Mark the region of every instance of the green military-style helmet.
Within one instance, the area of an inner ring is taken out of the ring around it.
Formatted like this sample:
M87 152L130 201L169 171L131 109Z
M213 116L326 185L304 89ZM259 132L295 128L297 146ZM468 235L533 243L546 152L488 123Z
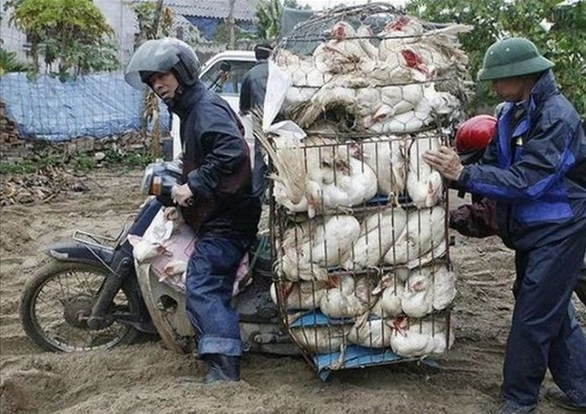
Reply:
M478 81L484 81L522 76L541 72L549 69L554 66L553 62L541 56L535 44L524 38L507 38L491 45L487 50L484 57L482 69L478 72Z

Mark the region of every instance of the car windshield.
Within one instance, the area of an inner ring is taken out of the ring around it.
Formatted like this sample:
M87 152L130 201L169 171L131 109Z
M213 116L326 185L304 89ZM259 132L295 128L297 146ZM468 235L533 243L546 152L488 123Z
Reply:
M211 86L214 91L220 94L235 95L239 95L244 75L255 65L256 61L241 61L225 59L217 62L208 70L202 75L201 80L209 89ZM225 80L222 79L221 72L222 74L221 66L226 65L226 61L230 65L230 69Z

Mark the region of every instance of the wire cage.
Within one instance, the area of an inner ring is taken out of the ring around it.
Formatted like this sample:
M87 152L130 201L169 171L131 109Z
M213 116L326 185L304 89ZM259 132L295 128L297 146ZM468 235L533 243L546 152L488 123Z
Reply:
M303 140L286 130L266 132L254 130L270 161L271 238L275 263L272 295L288 333L320 375L327 375L331 370L399 362L445 353L454 342L450 309L456 293L456 276L449 261L447 190L440 175L421 159L424 152L446 143L468 94L467 59L457 43L457 34L469 29L463 25L447 25L442 27L419 21L386 4L370 4L327 11L296 27L276 48L273 62L289 81L283 88L283 99L275 120L294 122L304 134ZM278 89L270 80L267 88Z

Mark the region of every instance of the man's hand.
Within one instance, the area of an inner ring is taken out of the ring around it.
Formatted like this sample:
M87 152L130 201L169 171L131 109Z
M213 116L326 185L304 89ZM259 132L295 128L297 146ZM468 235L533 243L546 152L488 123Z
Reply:
M443 146L436 151L426 151L423 155L423 159L432 167L445 177L451 180L457 181L459 178L463 169L459 156L453 149Z
M180 186L174 186L171 191L171 196L175 203L181 206L186 207L192 204L193 200L193 194L191 190L187 184L184 184Z

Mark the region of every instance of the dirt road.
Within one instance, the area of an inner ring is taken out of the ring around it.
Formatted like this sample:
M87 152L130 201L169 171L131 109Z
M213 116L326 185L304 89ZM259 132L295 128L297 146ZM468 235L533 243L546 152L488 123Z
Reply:
M248 355L244 358L242 370L243 382L210 386L178 384L177 378L192 373L196 367L190 357L166 351L156 339L145 338L141 343L108 351L77 354L55 354L41 351L23 334L18 315L18 300L23 285L44 258L39 249L47 243L69 236L74 229L116 235L143 200L138 192L141 171L97 172L91 173L88 183L91 192L61 194L54 197L46 204L3 206L0 218L0 413L5 414L16 412L39 413L136 413L230 413L301 413L330 414L347 413L488 413L494 410L498 396L504 348L512 307L510 288L514 275L512 253L502 246L498 239L472 240L457 236L457 244L450 252L460 275L455 311L456 342L451 352L434 368L411 363L364 369L335 372L328 382L322 382L302 359ZM563 413L545 401L540 404L540 413ZM586 321L586 308L577 303L582 322ZM549 375L545 385L552 385Z

